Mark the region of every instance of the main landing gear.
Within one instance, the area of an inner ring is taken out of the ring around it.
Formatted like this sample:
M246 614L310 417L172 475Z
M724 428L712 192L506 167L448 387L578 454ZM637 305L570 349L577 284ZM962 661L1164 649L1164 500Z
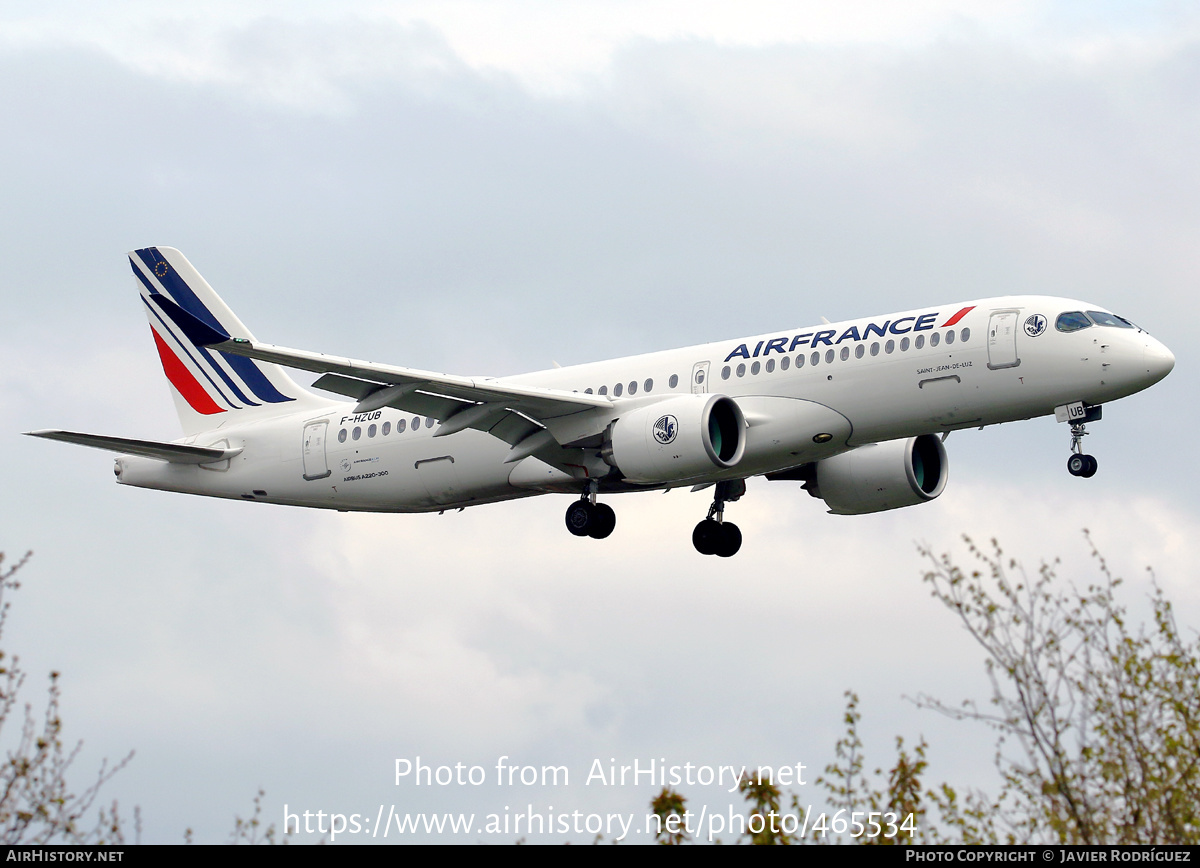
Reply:
M608 537L615 529L616 519L614 510L606 504L596 502L596 483L592 482L580 500L573 502L566 511L565 520L567 528L573 535L581 537L588 536L598 540Z
M694 547L701 555L715 555L719 557L731 557L740 549L742 542L741 532L735 524L723 520L724 503L738 500L745 492L746 488L744 480L717 483L715 496L707 517L695 527L692 537Z
M1097 472L1098 462L1093 456L1083 453L1081 443L1083 437L1087 435L1086 427L1084 422L1074 422L1070 424L1071 436L1071 449L1072 453L1067 462L1067 468L1070 474L1077 477L1090 478Z

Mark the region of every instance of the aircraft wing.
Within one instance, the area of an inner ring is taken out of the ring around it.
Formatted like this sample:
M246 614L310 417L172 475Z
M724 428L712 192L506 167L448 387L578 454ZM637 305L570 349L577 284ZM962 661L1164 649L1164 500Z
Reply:
M434 436L443 436L467 428L485 431L514 446L543 430L541 421L597 409L613 409L611 400L603 396L503 383L491 378L464 377L376 363L264 344L243 338L236 338L199 320L160 294L151 297L194 343L226 353L323 374L313 386L357 399L356 412L366 412L386 406L439 419L442 423ZM542 448L554 442L542 438Z
M186 445L56 430L39 430L25 433L31 436L83 445L124 454L151 458L171 463L194 464L205 464L232 458L243 451L241 447L227 448L190 446Z

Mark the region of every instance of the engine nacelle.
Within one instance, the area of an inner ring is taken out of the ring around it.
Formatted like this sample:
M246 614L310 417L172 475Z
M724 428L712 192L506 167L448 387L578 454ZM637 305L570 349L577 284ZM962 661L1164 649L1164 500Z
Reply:
M913 438L866 445L816 463L817 492L834 514L853 515L887 510L930 501L942 493L948 478L948 461L945 449L940 439L934 435L926 434Z
M654 483L689 479L733 467L740 461L746 445L744 416L735 401L723 395L698 394L679 396L632 410L619 417L609 428L602 450L603 459L631 482Z

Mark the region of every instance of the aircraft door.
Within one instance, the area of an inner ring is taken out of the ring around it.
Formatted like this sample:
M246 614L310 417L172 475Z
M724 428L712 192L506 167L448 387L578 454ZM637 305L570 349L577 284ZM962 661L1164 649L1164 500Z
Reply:
M693 394L704 394L708 392L708 379L710 364L709 360L708 361L698 362L694 365L691 380L691 390Z
M328 425L328 420L320 420L306 423L303 430L302 448L303 460L303 479L312 481L330 476L331 472L328 466L326 456L326 436Z
M1019 311L1014 310L996 311L991 314L988 335L988 368L992 370L1018 366L1020 362L1016 345L1016 329Z

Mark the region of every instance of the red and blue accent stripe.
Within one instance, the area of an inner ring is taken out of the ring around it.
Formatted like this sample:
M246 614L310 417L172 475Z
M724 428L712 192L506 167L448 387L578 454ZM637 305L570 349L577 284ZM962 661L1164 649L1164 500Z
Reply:
M161 316L159 310L143 295L144 301L163 332L173 338L183 354L208 382L211 388L206 388L165 340L156 327L152 326L165 373L174 386L196 412L206 415L225 411L214 399L214 395L232 409L288 402L296 399L280 392L253 360L233 354L211 350L192 341L173 323ZM221 333L229 332L156 247L134 251L144 269L131 257L131 268L151 296L169 299L204 325Z

